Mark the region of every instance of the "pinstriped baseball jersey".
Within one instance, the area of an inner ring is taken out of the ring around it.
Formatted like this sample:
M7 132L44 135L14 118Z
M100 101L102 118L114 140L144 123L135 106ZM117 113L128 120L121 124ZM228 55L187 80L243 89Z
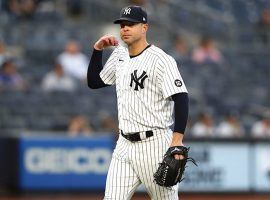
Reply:
M125 133L139 132L161 128L162 129L168 128L173 122L172 116L173 108L173 102L169 97L177 93L187 92L185 85L174 59L159 48L153 45L149 45L142 53L134 57L130 57L127 48L119 46L115 49L109 58L100 74L101 79L107 84L111 85L115 84L118 102L118 108L119 128Z

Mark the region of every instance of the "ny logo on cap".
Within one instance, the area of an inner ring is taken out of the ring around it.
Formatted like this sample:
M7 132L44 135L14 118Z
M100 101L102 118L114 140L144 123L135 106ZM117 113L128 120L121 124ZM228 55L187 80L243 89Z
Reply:
M130 14L131 10L131 8L125 8L124 13L122 13L126 15Z

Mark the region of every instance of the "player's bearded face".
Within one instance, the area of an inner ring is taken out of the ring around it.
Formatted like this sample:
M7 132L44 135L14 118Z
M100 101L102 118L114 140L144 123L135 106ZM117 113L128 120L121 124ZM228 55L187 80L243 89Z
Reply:
M122 22L120 25L120 35L122 40L128 45L129 45L137 41L138 41L145 35L146 29L142 23L123 22Z

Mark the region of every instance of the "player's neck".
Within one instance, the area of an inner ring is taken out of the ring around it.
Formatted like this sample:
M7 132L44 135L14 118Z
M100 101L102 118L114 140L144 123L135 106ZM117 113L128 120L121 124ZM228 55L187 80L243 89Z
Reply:
M129 45L128 47L129 55L131 56L135 56L139 54L149 45L145 38L143 38L143 39L133 43L134 44Z

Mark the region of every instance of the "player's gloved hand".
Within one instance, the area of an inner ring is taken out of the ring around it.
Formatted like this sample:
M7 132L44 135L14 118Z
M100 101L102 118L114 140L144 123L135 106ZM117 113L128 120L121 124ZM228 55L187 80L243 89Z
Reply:
M194 159L188 157L188 152L190 148L188 148L184 146L174 146L169 148L164 156L163 161L160 163L158 168L154 175L154 180L158 185L166 187L170 187L175 185L183 180L182 176L183 176L186 166L186 162L190 161L196 165L197 167L197 165ZM175 159L175 155L182 155L184 159Z
M110 35L106 35L102 36L95 44L94 47L96 50L103 50L105 48L112 46L116 46L120 43L118 41L114 36Z

